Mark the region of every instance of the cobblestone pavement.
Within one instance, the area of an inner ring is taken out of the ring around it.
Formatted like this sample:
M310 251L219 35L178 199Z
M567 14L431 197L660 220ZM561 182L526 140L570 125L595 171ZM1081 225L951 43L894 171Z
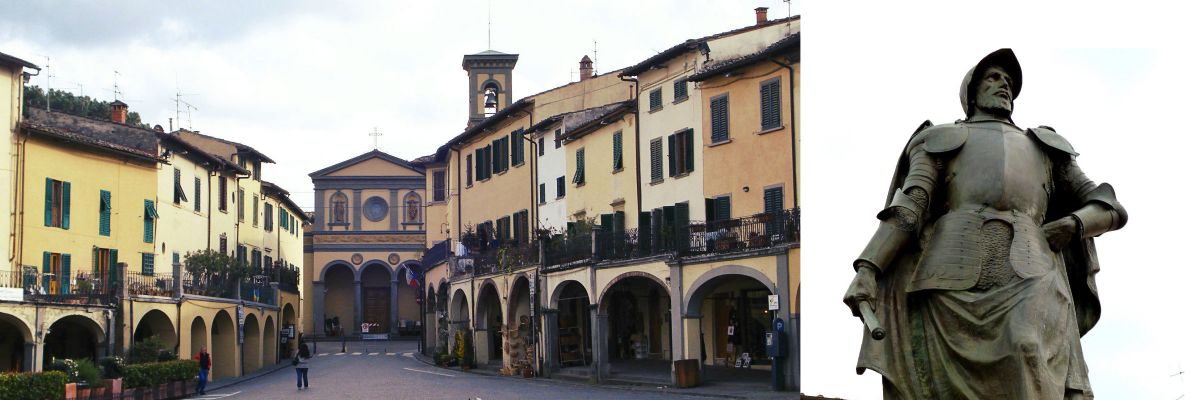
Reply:
M297 390L294 369L289 367L260 377L217 390L210 390L207 395L191 397L197 399L424 399L492 400L497 399L669 399L690 398L676 393L658 393L592 386L585 384L534 379L486 376L430 366L410 356L416 349L416 342L362 343L347 343L347 353L339 353L341 344L318 343L317 354L310 363L309 377L310 387L305 390Z

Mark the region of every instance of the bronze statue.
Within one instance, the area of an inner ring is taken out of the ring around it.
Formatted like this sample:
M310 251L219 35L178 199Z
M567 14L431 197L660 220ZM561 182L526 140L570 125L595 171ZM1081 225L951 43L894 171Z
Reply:
M1098 321L1100 309L1094 278L1099 268L1092 237L1123 227L1128 217L1109 184L1093 184L1076 165L1074 148L1051 127L1020 129L1010 119L1013 103L1021 91L1022 71L1012 50L1002 48L984 57L964 78L959 95L967 119L944 125L922 124L912 136L900 158L876 232L853 265L857 272L843 300L869 326L862 342L857 372L873 369L882 375L885 399L1037 399L1093 397L1079 339Z

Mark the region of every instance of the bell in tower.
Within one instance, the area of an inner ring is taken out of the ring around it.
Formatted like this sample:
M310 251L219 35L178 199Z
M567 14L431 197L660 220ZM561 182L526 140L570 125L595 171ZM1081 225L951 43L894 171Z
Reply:
M468 73L469 112L468 127L473 125L495 114L512 103L512 73L518 58L518 54L508 54L492 50L488 50L477 54L464 55L462 68Z

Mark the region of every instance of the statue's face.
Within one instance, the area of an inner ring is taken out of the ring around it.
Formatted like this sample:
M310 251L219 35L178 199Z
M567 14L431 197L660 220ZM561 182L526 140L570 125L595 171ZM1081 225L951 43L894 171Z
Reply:
M1008 117L1012 111L1012 79L1004 69L998 66L989 66L976 84L974 102L974 107L994 115Z

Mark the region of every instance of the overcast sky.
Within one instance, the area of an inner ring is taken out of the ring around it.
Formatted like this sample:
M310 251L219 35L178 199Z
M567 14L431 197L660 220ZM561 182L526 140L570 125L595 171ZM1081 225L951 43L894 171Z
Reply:
M1200 59L1193 44L1176 41L1199 37L1187 10L1163 10L1139 1L1140 8L1086 2L1077 7L1041 8L1009 2L967 7L956 2L922 8L885 4L869 7L843 2L822 2L803 7L802 148L802 206L805 210L802 249L802 390L807 393L858 399L880 399L880 376L872 371L858 377L854 372L862 327L840 300L853 276L851 265L874 231L896 160L911 133L921 122L948 123L964 117L958 98L958 88L967 70L988 53L1000 47L1012 47L1024 68L1023 91L1015 102L1014 121L1022 127L1052 126L1076 147L1079 165L1095 182L1110 182L1131 216L1127 227L1096 239L1102 269L1096 281L1104 311L1098 325L1082 340L1092 386L1100 399L1170 399L1200 397L1200 348L1197 344L1196 284L1200 283L1200 269L1190 253L1195 247L1197 150L1196 114L1200 81L1195 78ZM1183 379L1170 376L1184 370Z
M407 160L428 154L465 128L467 117L466 74L461 67L462 56L488 49L488 1L425 2L217 1L142 1L112 2L41 1L37 2L0 2L0 51L42 65L50 64L51 87L85 94L107 100L113 99L114 69L122 99L148 123L166 126L176 116L175 93L198 109L192 112L189 126L204 133L252 145L278 162L265 168L264 177L291 191L294 200L307 210L313 205L312 184L306 174L373 149L369 132L376 126L383 134L380 149ZM515 99L578 80L578 60L588 54L601 74L633 64L685 40L754 24L754 7L767 6L771 19L787 17L789 4L781 0L721 1L491 1L491 49L520 55L513 81ZM176 126L189 127L186 108ZM32 83L45 86L45 72Z

